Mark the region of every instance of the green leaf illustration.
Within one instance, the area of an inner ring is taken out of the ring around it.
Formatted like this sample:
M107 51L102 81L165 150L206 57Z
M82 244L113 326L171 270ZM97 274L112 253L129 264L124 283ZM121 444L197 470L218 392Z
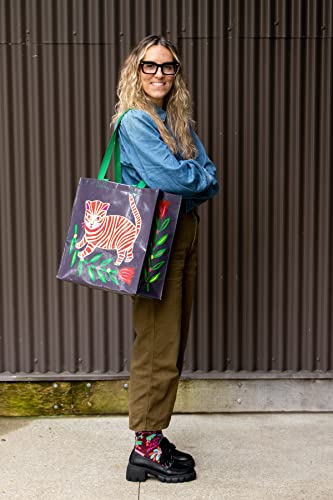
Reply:
M113 260L113 258L109 258L105 260L103 260L100 264L100 266L103 266L108 264L112 262Z
M167 226L168 226L170 222L170 218L166 218L159 229L159 231L161 231L165 230Z
M88 272L89 276L92 281L95 281L95 276L93 271L89 266L88 268Z
M157 270L162 267L165 263L165 260L163 260L153 266L151 269L153 270Z
M154 282L159 278L160 274L160 272L156 274L151 278L149 279L149 283L153 283Z
M69 253L70 255L73 251L75 246L76 238L72 238L70 245Z
M84 261L80 260L78 266L78 276L81 276L83 269L83 262Z
M168 237L168 234L166 234L156 242L156 246L160 246L160 245L164 244Z
M117 285L119 285L119 281L118 280L115 276L111 275L109 275L110 280L116 284Z
M149 277L149 273L147 267L144 271L145 281L148 281Z
M70 244L69 254L70 254L74 251L75 245L77 238L78 226L76 223L74 226L74 234Z
M103 283L107 283L107 281L102 271L98 270L97 269L97 274L99 278Z
M96 255L90 259L90 263L93 263L100 259L103 255L104 254L98 254Z
M152 259L155 259L162 256L165 253L166 249L167 248L164 248L157 251L157 252L152 255Z
M72 258L70 267L73 267L75 263L78 251L76 250L74 253Z

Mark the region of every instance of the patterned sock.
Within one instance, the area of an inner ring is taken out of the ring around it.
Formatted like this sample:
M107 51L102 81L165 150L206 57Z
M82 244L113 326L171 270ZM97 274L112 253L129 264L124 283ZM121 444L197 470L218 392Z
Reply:
M155 462L159 463L161 457L162 451L159 445L160 442L163 437L163 434L161 430L155 431L145 431L135 432L135 451L146 458L150 459Z

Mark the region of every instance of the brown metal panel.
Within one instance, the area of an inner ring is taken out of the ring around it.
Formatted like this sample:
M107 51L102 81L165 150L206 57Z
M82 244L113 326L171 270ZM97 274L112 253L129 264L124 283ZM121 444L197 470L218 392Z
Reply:
M132 44L140 37L149 32L163 32L172 35L174 39L180 36L192 38L220 37L222 31L226 37L232 32L233 36L249 38L331 38L333 34L333 6L331 0L278 0L274 2L267 0L223 0L188 0L163 2L163 0L97 0L22 0L0 0L1 17L0 22L0 43L118 43L120 36ZM222 11L227 14L228 23L221 25L215 24Z
M265 0L254 1L242 0L237 0L239 1L230 3L237 4L237 8L241 14L236 20L235 26L237 36L248 38L301 38L332 37L333 27L332 2L329 0L279 0L275 1Z
M132 338L131 299L58 282L55 278L79 176L95 177L110 134L109 126L115 102L119 67L133 44L146 34L163 32L179 45L195 106L198 133L217 166L221 187L220 195L200 209L201 222L199 271L186 360L186 374L192 378L331 377L333 368L332 315L333 308L332 155L332 40L333 8L331 0L259 1L177 0L86 0L0 0L0 166L1 170L0 201L2 235L0 242L0 267L2 282L0 306L0 379L122 378L128 374Z

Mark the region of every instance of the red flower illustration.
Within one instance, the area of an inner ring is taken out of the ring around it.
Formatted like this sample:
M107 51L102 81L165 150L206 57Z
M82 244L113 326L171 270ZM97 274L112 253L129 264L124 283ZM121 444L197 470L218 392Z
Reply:
M120 268L118 274L119 279L129 285L130 285L135 272L135 268Z
M167 211L170 204L170 201L162 200L159 203L159 211L158 215L159 219L161 219L165 216Z

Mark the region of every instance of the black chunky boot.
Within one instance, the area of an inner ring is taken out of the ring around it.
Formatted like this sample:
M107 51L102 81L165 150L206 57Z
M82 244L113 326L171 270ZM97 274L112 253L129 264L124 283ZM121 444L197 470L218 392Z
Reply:
M146 458L137 453L133 450L130 456L125 478L129 481L142 482L146 481L148 476L155 476L160 482L174 483L194 480L196 477L196 473L193 467L182 464L176 460L168 451L162 451L160 462L155 462L148 458Z

